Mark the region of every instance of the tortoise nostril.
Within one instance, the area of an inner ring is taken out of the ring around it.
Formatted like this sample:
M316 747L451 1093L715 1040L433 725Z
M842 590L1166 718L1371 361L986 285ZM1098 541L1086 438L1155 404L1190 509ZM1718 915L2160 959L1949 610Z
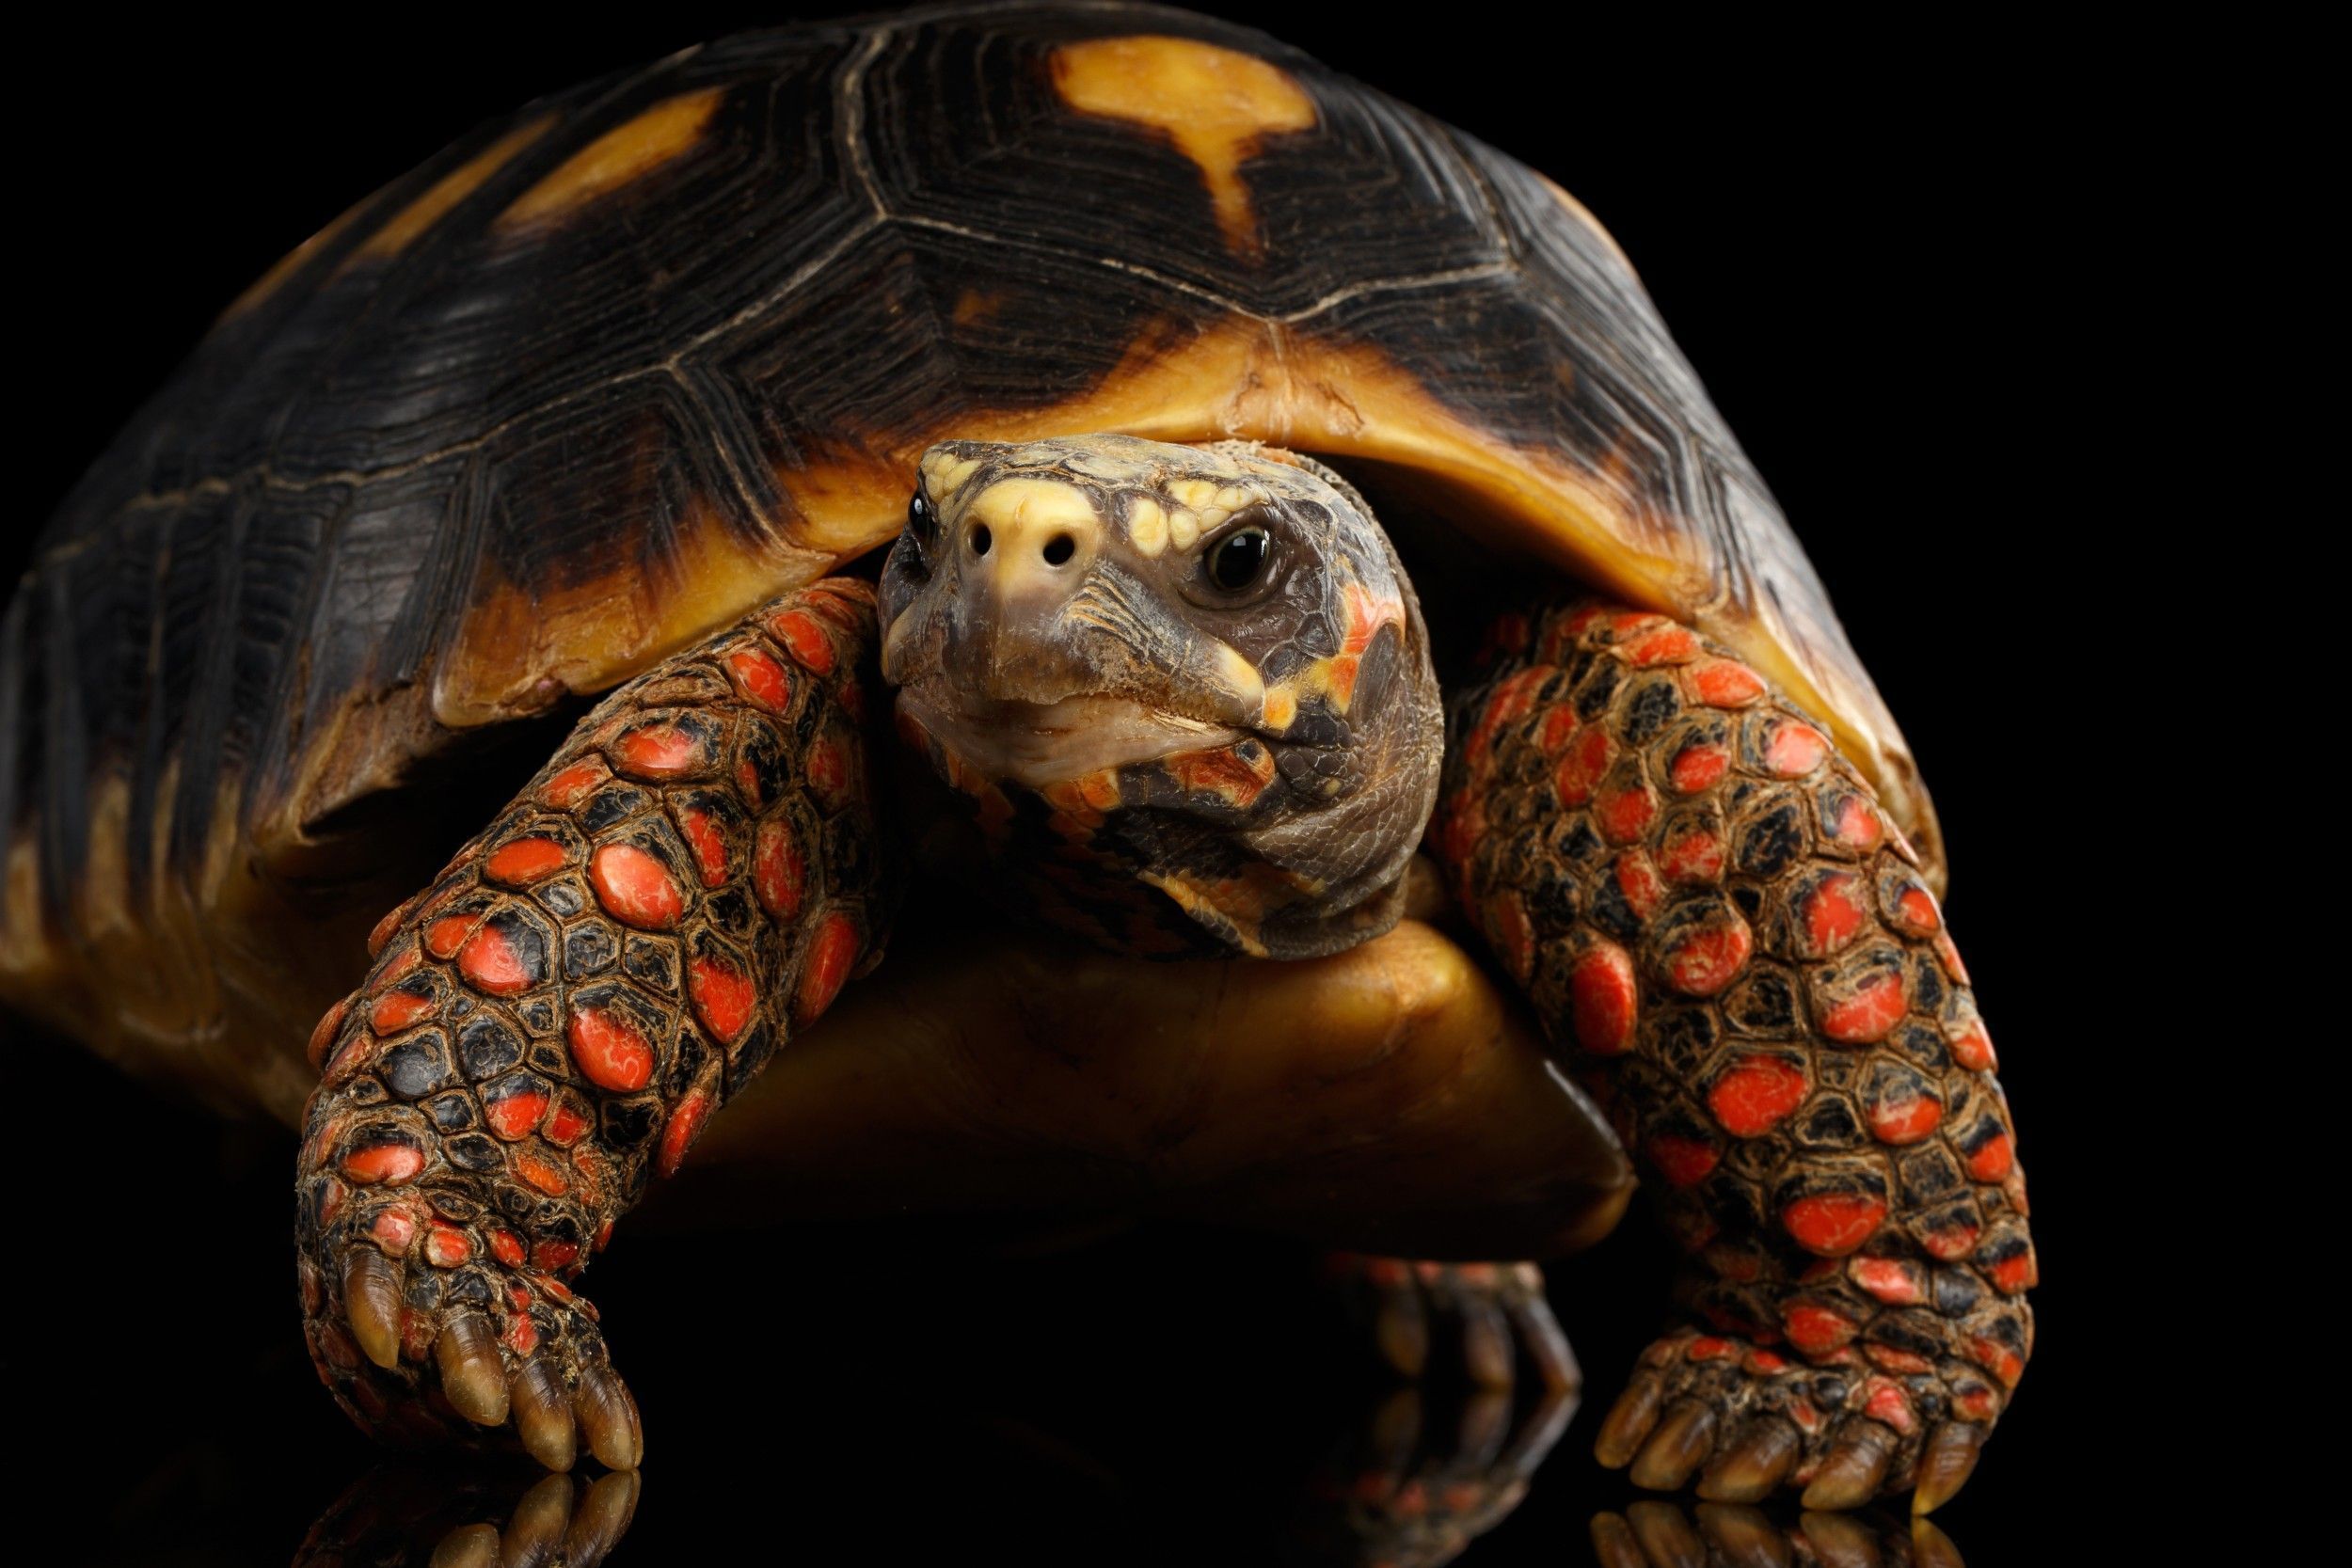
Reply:
M969 536L971 547L975 556L986 556L992 547L993 538L991 531L986 524L975 526Z
M1068 562L1075 552L1075 542L1069 533L1057 533L1045 544L1041 552L1043 560L1050 566L1058 566Z

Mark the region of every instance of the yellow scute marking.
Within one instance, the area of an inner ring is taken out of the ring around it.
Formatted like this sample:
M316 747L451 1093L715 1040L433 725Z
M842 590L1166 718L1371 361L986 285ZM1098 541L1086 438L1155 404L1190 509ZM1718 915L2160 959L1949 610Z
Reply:
M516 200L497 220L501 228L522 227L563 216L667 165L698 145L723 97L723 88L712 87L666 100L587 144Z
M1237 171L1268 135L1310 130L1319 121L1313 102L1290 74L1256 56L1195 40L1161 36L1142 36L1089 40L1061 46L1052 57L1054 81L1064 102L1080 112L1142 123L1168 135L1200 169L1212 197L1219 227L1232 249L1255 252L1261 242L1247 186Z
M378 230L355 255L353 260L388 258L400 253L554 124L555 116L543 116L518 127L438 181Z
M225 322L255 308L276 293L317 252L328 245L374 200L373 196L352 206L278 261L231 302L219 319Z

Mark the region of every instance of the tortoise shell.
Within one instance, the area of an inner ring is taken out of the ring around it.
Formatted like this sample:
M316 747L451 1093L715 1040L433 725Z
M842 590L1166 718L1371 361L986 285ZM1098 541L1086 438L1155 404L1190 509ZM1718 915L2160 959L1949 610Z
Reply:
M0 626L0 825L8 834L0 993L93 1035L219 1043L206 1025L277 990L291 1018L316 1005L287 978L337 926L463 835L421 828L427 790L532 715L561 714L761 602L888 543L901 524L914 456L934 439L1120 431L1175 441L1253 437L1311 454L1480 538L1487 562L1535 562L1694 624L1739 650L1827 720L1932 866L1934 822L1905 746L1789 530L1606 232L1567 195L1512 159L1248 29L1155 7L1087 5L961 10L745 35L577 88L479 129L346 213L248 289L65 501Z

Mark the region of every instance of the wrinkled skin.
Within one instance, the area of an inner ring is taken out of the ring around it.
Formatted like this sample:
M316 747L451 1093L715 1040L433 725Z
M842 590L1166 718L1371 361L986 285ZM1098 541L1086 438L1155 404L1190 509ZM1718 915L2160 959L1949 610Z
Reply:
M974 800L991 866L1017 879L1039 912L1108 946L1146 952L1203 950L1297 958L1335 951L1389 929L1400 913L1403 875L1434 800L1443 723L1420 612L1385 536L1337 476L1237 446L1204 449L1101 436L1022 444L946 443L927 453L908 528L887 561L882 589L884 678L898 687L900 725L949 784Z

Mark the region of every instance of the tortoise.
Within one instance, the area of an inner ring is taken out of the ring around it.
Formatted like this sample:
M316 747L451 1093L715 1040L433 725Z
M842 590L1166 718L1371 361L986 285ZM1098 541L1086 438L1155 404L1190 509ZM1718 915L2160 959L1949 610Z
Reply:
M1256 32L1153 6L955 7L747 35L590 84L482 127L353 208L252 286L63 503L0 626L0 999L216 1106L298 1127L297 1271L309 1349L342 1408L389 1440L512 1439L547 1466L636 1465L644 1426L576 1277L647 1185L685 1164L760 1166L809 1209L1202 1212L1339 1239L1394 1365L1422 1366L1433 1310L1458 1322L1473 1376L1575 1376L1530 1265L1613 1224L1636 1168L1688 1260L1664 1328L1599 1428L1597 1454L1645 1487L1841 1509L1904 1489L1924 1513L1963 1483L2031 1353L2027 1201L1989 1037L1940 911L1941 843L1912 759L1788 527L1597 220L1537 172Z

